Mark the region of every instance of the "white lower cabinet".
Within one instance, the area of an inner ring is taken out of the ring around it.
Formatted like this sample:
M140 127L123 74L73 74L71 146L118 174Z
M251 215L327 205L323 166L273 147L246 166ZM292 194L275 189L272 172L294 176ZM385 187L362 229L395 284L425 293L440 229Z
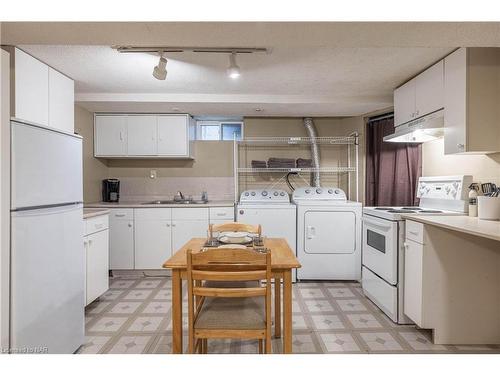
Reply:
M134 269L134 209L111 209L110 220L110 269Z
M107 215L88 219L87 218L85 228L84 246L86 254L86 274L85 303L87 305L106 292L109 287L109 240L108 219Z
M172 239L171 212L170 208L135 209L135 269L158 269L162 268L162 264L172 255Z
M177 251L191 239L194 237L207 237L208 225L208 220L179 221L172 221L172 250L174 253Z

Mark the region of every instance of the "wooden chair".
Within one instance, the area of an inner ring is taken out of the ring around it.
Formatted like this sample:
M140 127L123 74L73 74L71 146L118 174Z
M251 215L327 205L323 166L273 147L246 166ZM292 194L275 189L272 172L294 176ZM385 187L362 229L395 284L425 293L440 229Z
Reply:
M227 222L229 223L217 224L209 224L209 232L210 238L213 238L213 234L214 232L218 233L223 232L245 232L257 234L259 237L261 234L261 225L253 225L235 222Z
M258 252L252 249L240 249L220 248L194 253L189 249L187 253L188 311L189 339L189 353L207 353L208 338L220 339L224 338L247 339L259 339L259 352L271 353L271 252ZM259 282L266 280L265 287ZM265 341L265 352L263 347ZM231 280L231 284L226 283Z

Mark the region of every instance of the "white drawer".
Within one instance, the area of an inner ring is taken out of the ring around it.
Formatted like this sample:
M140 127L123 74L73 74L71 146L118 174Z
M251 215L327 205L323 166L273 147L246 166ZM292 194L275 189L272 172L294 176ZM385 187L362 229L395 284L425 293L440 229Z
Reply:
M130 208L122 209L115 208L110 210L110 219L111 221L116 220L133 220L134 216L134 209Z
M109 220L108 215L99 215L101 216L92 217L85 220L85 235L89 235L96 232L104 230L109 228Z
M210 217L210 221L222 220L227 221L234 221L234 207L211 207L210 209L209 207Z
M424 224L417 222L409 220L406 220L406 228L405 237L407 240L411 240L416 242L420 244L424 244Z
M193 208L190 207L186 208L172 208L172 220L190 220L194 221L199 220L208 221L209 215L209 211L207 207L201 208L197 208L199 207Z
M135 211L135 220L171 220L172 216L172 208L136 208Z

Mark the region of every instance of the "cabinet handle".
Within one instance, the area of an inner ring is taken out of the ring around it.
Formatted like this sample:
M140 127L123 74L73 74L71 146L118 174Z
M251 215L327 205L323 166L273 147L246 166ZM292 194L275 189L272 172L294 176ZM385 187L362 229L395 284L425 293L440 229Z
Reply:
M217 213L216 216L226 216L226 214L224 213Z
M128 223L128 227L132 227L132 224L130 223Z
M120 140L123 141L123 135L122 131L120 131L119 136Z
M170 224L166 224L166 227L170 227Z
M465 145L461 143L458 143L457 146L459 149L463 149Z
M88 243L89 246L93 245L92 244L92 240L89 240Z
M407 242L404 242L403 245L405 249L409 249L409 246Z
M115 214L115 217L123 217L126 215L124 214Z
M176 223L175 225L173 222L172 227L176 227Z
M419 233L414 231L409 231L410 234L417 236Z

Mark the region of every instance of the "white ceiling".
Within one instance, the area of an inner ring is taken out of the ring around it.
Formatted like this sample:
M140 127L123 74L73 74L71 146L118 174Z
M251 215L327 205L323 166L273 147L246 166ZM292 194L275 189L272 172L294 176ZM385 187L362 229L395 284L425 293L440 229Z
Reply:
M2 23L2 43L19 45L23 49L76 80L78 103L91 111L120 111L137 112L154 111L171 112L175 110L200 115L289 116L348 116L359 115L391 106L393 89L457 47L465 45L494 45L500 41L490 33L499 34L499 24L450 24L322 23L313 24L247 23L198 23L62 24L48 24ZM239 80L232 80L224 74L229 60L224 54L179 53L167 55L167 81L157 81L151 74L158 57L146 54L119 54L109 46L116 44L157 45L211 47L266 47L272 49L270 54L239 55L237 60L243 72ZM256 107L264 110L256 113Z

